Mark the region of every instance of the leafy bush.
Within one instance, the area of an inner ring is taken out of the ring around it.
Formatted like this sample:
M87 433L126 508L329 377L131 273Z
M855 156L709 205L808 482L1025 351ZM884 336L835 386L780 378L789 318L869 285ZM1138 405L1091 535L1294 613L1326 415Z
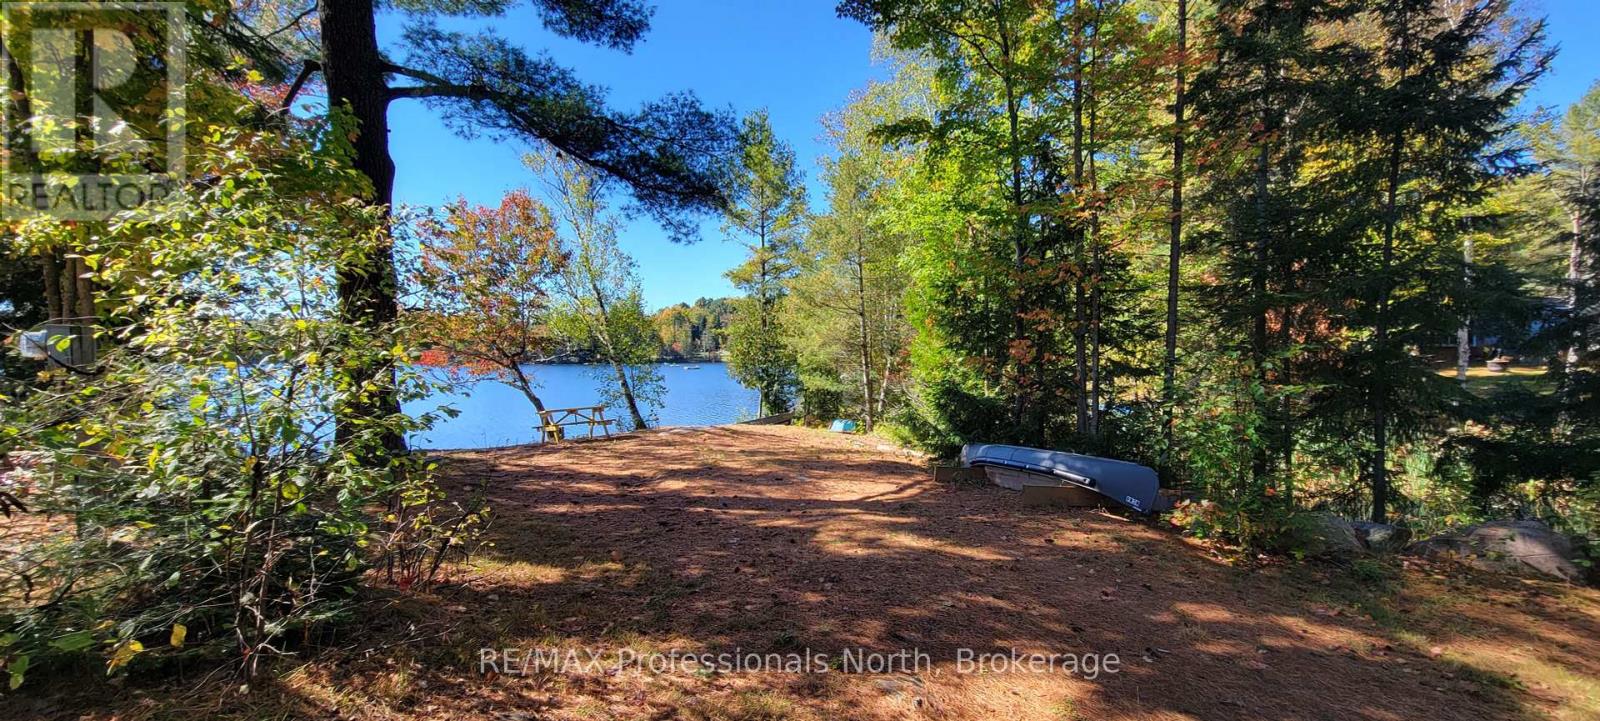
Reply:
M21 230L24 240L70 244L93 270L102 301L101 356L95 369L47 369L0 423L0 449L21 450L42 461L30 470L29 506L47 520L0 572L0 657L14 689L41 664L70 655L95 654L113 673L145 657L230 653L246 679L264 658L310 638L316 626L349 613L363 575L378 564L402 585L426 580L446 553L469 547L485 513L443 505L420 459L402 456L372 468L386 434L416 431L430 420L400 415L341 425L335 415L383 389L353 382L351 369L373 359L386 364L406 398L428 391L411 371L399 328L363 326L340 319L332 269L387 242L380 213L354 199L355 177L341 165L332 136L302 138L293 143L215 129L197 175L214 179L118 220L99 238L69 226L35 223Z

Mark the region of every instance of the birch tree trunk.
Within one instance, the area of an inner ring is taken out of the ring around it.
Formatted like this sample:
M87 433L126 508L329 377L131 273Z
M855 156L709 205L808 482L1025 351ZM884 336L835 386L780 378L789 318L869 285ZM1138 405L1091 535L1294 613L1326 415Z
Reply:
M874 426L871 352L870 345L871 337L869 329L865 277L865 249L858 232L855 265L857 305L855 309L857 317L860 340L859 348L862 391L862 404L865 428L870 433Z

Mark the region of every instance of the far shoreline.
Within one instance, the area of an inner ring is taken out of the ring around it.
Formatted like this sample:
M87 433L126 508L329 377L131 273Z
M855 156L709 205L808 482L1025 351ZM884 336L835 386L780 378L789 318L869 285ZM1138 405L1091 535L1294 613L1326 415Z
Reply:
M427 349L422 351L417 359L418 365L433 368L461 367L471 365L469 362L463 362L445 352L434 349ZM659 357L649 363L664 365L716 364L726 364L727 360L719 356L707 356L703 357ZM575 360L525 361L520 365L535 366L579 366L604 365L605 361L598 359Z

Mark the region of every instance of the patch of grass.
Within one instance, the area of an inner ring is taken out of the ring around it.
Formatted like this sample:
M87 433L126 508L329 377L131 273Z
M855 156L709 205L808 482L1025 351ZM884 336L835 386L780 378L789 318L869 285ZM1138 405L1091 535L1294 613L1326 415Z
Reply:
M1208 640L1212 638L1212 634L1201 625L1184 624L1178 628L1174 635L1174 639L1193 645Z
M703 697L684 698L678 707L679 717L688 721L788 721L798 718L795 705L792 701L771 691L761 690L742 691L727 699L714 699Z
M1350 572L1353 579L1359 583L1372 586L1387 587L1395 577L1395 572L1392 566L1376 559L1366 558L1355 559L1351 565Z
M769 648L775 651L781 651L802 648L797 632L791 628L787 628L776 633L769 644Z
M400 702L409 694L413 687L414 681L412 670L409 665L401 665L400 667L385 673L378 674L372 683L370 690L373 695L392 704Z
M1501 389L1520 386L1528 390L1543 394L1553 392L1554 388L1548 377L1548 370L1541 366L1514 366L1503 372L1492 372L1480 363L1469 368L1465 387L1469 392L1479 396L1487 396ZM1454 365L1436 369L1438 375L1454 378L1457 373Z
M1587 721L1600 717L1600 679L1575 672L1570 668L1543 660L1507 655L1477 653L1467 656L1442 659L1457 678L1488 688L1510 692L1527 693L1532 689L1538 689L1541 695L1554 695L1562 698L1562 702L1550 711L1550 717L1562 721Z

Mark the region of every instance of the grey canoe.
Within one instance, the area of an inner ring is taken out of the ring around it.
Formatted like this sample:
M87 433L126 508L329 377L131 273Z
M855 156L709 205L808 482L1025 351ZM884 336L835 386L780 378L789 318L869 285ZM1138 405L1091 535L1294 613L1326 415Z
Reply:
M1142 513L1148 513L1157 508L1159 482L1156 472L1149 467L1129 462L1071 453L1026 447L992 444L967 444L961 450L961 465L969 467L989 466L1017 470L1086 488Z

